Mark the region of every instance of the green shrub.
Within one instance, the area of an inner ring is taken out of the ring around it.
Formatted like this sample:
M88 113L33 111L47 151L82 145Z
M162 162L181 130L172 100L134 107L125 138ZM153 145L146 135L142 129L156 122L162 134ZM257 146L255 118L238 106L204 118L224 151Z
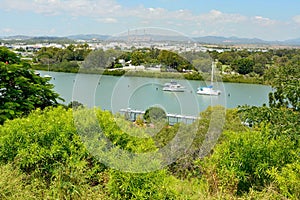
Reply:
M219 190L228 192L232 194L242 194L245 192L249 192L251 188L260 191L265 187L273 183L274 179L269 172L270 169L275 168L281 169L287 164L295 162L298 158L292 153L294 150L294 142L284 137L269 139L265 133L252 131L252 132L237 133L231 132L226 132L224 141L214 149L214 153L211 157L206 159L207 162L204 163L204 169L206 176L212 187L211 189L214 193Z
M280 193L289 198L295 200L300 198L300 165L299 160L294 163L288 164L284 167L281 170L276 168L272 168L269 172L272 178L273 177L274 178L276 185L279 189Z
M26 176L30 177L30 182L36 179L45 184L45 189L52 191L51 195L61 199L67 199L80 198L83 192L90 185L99 185L101 181L101 174L105 169L104 165L100 164L96 159L91 156L82 142L80 137L77 132L73 122L72 109L66 110L63 107L53 108L48 107L44 111L38 110L32 112L29 116L25 118L8 121L0 128L0 164L4 165L10 163Z
M145 111L144 118L147 123L163 121L166 121L166 113L162 108L158 107L151 107L149 108Z
M108 184L108 191L111 198L116 199L135 199L140 200L147 199L151 200L158 199L175 199L175 193L172 189L168 187L167 182L168 176L165 171L166 170L161 170L152 172L144 173L130 173L122 172L114 170L110 170L110 178Z
M39 191L36 187L33 191L32 189L34 189L26 182L28 181L26 175L23 174L16 169L10 164L6 164L8 165L0 165L0 199L14 199L18 200L25 199L34 199L36 198L35 193Z

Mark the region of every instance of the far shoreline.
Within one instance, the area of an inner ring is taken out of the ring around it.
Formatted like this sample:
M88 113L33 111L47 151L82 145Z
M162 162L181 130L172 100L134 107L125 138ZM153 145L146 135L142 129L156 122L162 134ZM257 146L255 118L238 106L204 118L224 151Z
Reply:
M197 80L202 81L209 80L210 74L208 73L201 73L195 72L191 73L169 72L147 71L133 70L128 71L122 70L117 70L111 71L100 69L91 69L87 70L81 69L64 70L58 69L49 69L45 66L31 66L31 70L38 70L47 72L48 71L55 72L72 73L91 74L95 74L113 76L121 76L136 77L159 78L176 79ZM253 77L245 75L235 74L220 74L217 80L221 82L236 83L252 84L269 85L264 82L263 77Z

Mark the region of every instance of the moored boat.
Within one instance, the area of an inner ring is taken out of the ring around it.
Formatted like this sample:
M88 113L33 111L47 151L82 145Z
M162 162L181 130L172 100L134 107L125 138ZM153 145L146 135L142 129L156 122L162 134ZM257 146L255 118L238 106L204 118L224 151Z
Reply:
M221 94L221 91L217 90L214 90L212 85L205 87L199 87L197 90L197 94L204 95L206 95L217 96Z
M219 90L214 90L213 87L213 82L214 66L214 61L212 64L211 82L211 85L207 86L203 86L198 88L197 89L196 93L200 95L204 95L217 96L221 94L221 91Z
M184 92L185 90L185 88L180 84L174 81L170 81L172 82L166 83L164 84L163 91L178 92Z

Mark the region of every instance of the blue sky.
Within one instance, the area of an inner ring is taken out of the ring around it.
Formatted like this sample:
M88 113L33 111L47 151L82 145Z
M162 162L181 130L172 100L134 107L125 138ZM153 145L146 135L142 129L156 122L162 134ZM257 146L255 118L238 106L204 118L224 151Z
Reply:
M259 38L267 40L283 40L295 38L300 38L300 0L273 1L269 0L156 0L45 0L0 0L0 36L19 35L26 35L39 36L43 35L58 36L64 36L78 34L100 34L117 35L128 30L141 29L146 30L150 27L154 27L158 30L173 32L177 34L182 34L190 37L205 36L231 36L251 38Z

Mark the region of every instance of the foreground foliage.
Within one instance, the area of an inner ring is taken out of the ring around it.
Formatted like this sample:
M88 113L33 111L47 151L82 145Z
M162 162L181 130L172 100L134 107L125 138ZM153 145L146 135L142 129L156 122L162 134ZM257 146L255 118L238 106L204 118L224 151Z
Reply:
M80 199L84 198L89 199L98 198L102 199L112 197L113 199L134 198L140 199L148 195L148 199L151 198L157 199L167 196L174 196L171 188L163 189L167 179L167 172L164 170L153 172L149 174L133 174L120 172L116 170L110 169L100 163L96 156L92 156L93 152L89 152L77 131L73 121L73 113L71 109L66 110L62 107L57 108L48 108L42 111L38 110L34 111L26 118L6 121L0 130L0 160L1 172L0 191L1 198L6 198L10 199L14 197L21 199L28 198L34 196L38 199ZM141 151L146 144L144 140L139 141L120 131L114 122L112 115L108 112L97 110L91 110L91 113L96 112L101 125L105 134L114 143L128 150ZM13 193L13 188L17 181L22 179L22 183L16 189ZM5 184L1 184L1 181L6 181L9 179L4 179L8 174L12 179ZM154 148L148 141L149 148ZM85 110L77 110L81 113ZM149 184L144 184L146 180Z
M5 120L23 116L29 114L30 111L39 108L44 108L48 106L54 106L58 104L58 99L62 100L57 93L53 92L54 85L49 83L49 78L44 78L37 75L31 70L27 67L22 65L16 64L5 64L0 62L0 124L2 124Z
M114 118L109 112L96 109L84 109L79 107L76 111L59 107L33 111L27 118L6 121L0 129L0 166L1 170L0 187L0 194L2 199L125 199L231 199L239 198L246 199L280 199L284 198L297 199L299 195L299 144L295 138L299 132L299 124L295 124L285 134L281 134L274 137L274 130L268 125L262 129L258 127L248 131L241 123L236 110L228 110L226 116L227 123L224 128L226 132L220 139L212 155L204 159L200 158L198 153L210 122L211 114L215 108L210 108L201 114L203 118L196 124L200 127L192 145L185 155L170 166L165 168L146 173L134 173L134 171L123 172L102 164L95 153L90 151L90 147L85 145L82 135L74 124L74 116L76 112L85 119L88 126L80 126L85 130L89 127L89 131L95 130L91 124L91 119L85 114L96 113L98 124L103 128L103 132L117 147L134 152L148 152L164 146L176 135L179 125L162 129L156 136L137 138L136 135L145 135L147 127L136 127L131 123L119 117ZM186 132L193 131L192 126L186 125L180 128ZM288 119L299 116L287 115ZM90 145L98 144L97 139Z
M277 183L275 182L274 177L281 173L283 169L291 164L296 166L300 166L296 162L299 158L299 149L295 147L295 142L284 136L276 139L270 139L265 136L265 133L259 132L247 132L239 134L229 132L224 135L227 137L225 142L218 146L212 156L205 165L207 165L206 170L207 177L212 186L217 186L216 188L212 187L211 190L224 190L232 194L242 194L245 192L249 192L251 188L259 191L264 189L268 185ZM295 186L291 185L290 192L288 196L292 196L296 191L292 190ZM290 176L294 176L297 171L291 171ZM292 182L297 180L297 175L294 180L289 180ZM279 187L285 186L278 182ZM277 173L272 170L276 169ZM213 177L217 179L212 179Z

